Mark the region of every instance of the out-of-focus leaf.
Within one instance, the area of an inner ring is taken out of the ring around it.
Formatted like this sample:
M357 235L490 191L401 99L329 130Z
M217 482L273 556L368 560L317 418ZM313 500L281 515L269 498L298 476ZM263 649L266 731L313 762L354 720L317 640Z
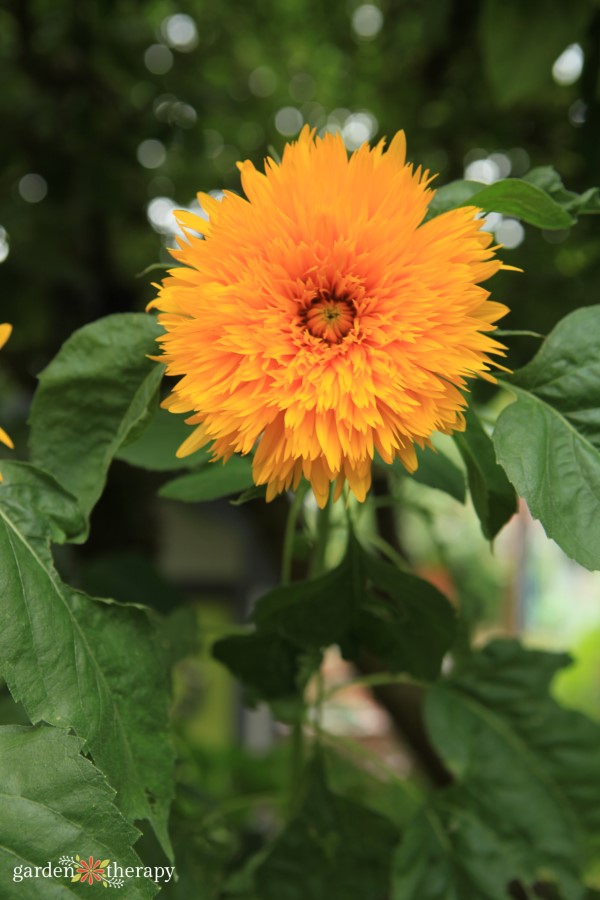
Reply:
M269 854L256 871L257 894L265 900L380 900L388 896L392 853L398 838L397 830L388 819L353 801L329 791L320 762L313 762L308 770L304 800L299 811L275 842Z
M600 305L578 310L564 318L550 334L532 361L505 380L517 399L499 415L493 437L498 459L520 495L526 499L533 516L540 519L549 537L553 538L568 555L589 569L600 569L600 357L598 351L598 336L600 332Z
M321 649L337 643L346 657L353 659L365 649L376 656L381 664L392 672L404 672L416 678L433 679L439 674L442 659L453 643L456 633L455 614L448 600L431 584L366 553L352 535L346 556L337 568L316 579L284 585L269 592L257 602L252 617L257 629L253 634L230 637L216 643L213 653L246 685L265 699L296 696L319 665Z
M102 492L109 466L118 449L142 430L155 410L158 389L164 369L145 356L156 351L155 339L161 330L152 316L131 313L113 315L85 326L70 337L53 360L40 375L30 414L30 444L32 461L50 473L76 497L87 517Z
M39 514L57 499L55 484L31 467L21 467L22 485L19 497L28 505L19 509L16 494L9 497L0 487L0 594L4 600L0 609L0 670L16 701L21 701L33 724L42 721L73 730L83 739L95 762L117 791L117 805L130 820L149 818L168 853L170 848L165 825L172 791L172 752L167 734L167 690L157 648L156 631L145 610L108 601L96 601L62 584L52 565L48 544L57 527ZM24 487L25 475L30 479L27 492Z
M447 456L443 452L429 448L423 450L417 448L418 469L411 476L418 482L446 493L458 501L464 504L466 495L465 479L463 471Z
M437 215L460 206L474 206L487 212L495 212L505 215L518 218L527 223L546 230L563 229L573 224L574 219L564 206L555 201L545 190L535 184L515 178L501 180L493 184L484 186L477 182L465 181L456 181L443 187L438 190L429 207L429 215Z
M586 0L575 0L567 5L558 0L530 0L525 7L519 0L485 0L481 13L480 24L485 69L496 101L503 108L524 100L536 100L545 89L552 87L551 71L554 61L568 45L580 39L582 31L593 14L594 6Z
M436 795L407 828L396 861L394 900L461 900L465 897L504 900L508 883L515 878L528 886L539 880L555 882L564 900L580 900L586 895L581 876L587 859L593 857L599 832L600 787L599 726L578 713L562 709L549 697L548 686L555 672L569 661L564 655L525 650L515 641L496 641L472 656L453 676L433 687L426 702L426 721L432 741L456 780L452 787Z
M140 553L124 552L118 552L102 555L81 561L79 571L81 587L87 593L93 596L110 597L121 603L144 605L160 611L166 614L186 602L186 597L174 584L164 579L150 560Z
M563 229L574 223L574 219L562 206L557 203L544 191L535 185L516 178L502 180L482 188L471 197L468 202L488 212L492 211L518 218L527 223L546 230Z
M443 213L461 206L470 204L470 198L476 194L482 188L482 184L479 182L463 180L457 180L437 188L433 197L429 204L427 215L427 219L437 216Z
M551 196L555 202L562 206L566 211L575 216L586 214L595 214L600 213L600 188L593 186L580 195L565 188L559 175L553 167L549 166L532 168L522 179L539 187Z
M25 898L56 899L81 896L81 882L72 883L69 877L39 878L14 881L14 868L36 866L47 868L49 860L54 868L64 856L109 860L123 868L143 865L132 847L139 834L125 819L114 804L114 794L100 771L80 755L83 741L57 728L8 726L0 728L0 792L2 811L0 818L0 891L7 900ZM118 893L119 897L141 900L154 896L159 888L152 880L141 877L125 879Z
M466 427L464 432L456 432L453 437L467 467L468 484L475 509L479 518L484 536L491 541L517 510L517 498L514 490L501 466L497 463L493 444L473 410L469 408L465 411Z
M189 502L204 502L222 498L253 487L252 464L250 457L234 456L225 464L219 462L209 463L198 471L177 477L160 488L159 495L165 498Z
M239 506L257 499L264 501L266 496L266 485L254 485L244 491L236 498L229 501L232 506Z
M445 597L432 585L365 552L351 535L346 556L338 567L320 578L277 588L258 601L252 616L260 631L273 631L305 650L322 648L335 643L341 644L343 652L352 656L362 648L376 654L384 665L394 672L404 671L418 678L434 678L438 674L442 658L454 641L456 624L453 609Z
M390 672L404 672L417 678L434 679L438 676L443 658L453 644L456 633L456 620L454 610L444 595L430 583L374 557L363 553L358 564L362 567L353 573L354 589L359 592L359 607L356 627L349 638L357 647L369 650Z
M185 416L176 415L158 406L155 414L149 424L137 439L121 447L116 454L116 458L134 466L154 471L166 472L181 469L189 469L198 466L201 461L208 461L209 451L201 451L180 459L176 455L177 450L189 435L191 430L190 426L185 424Z
M254 633L246 635L234 635L220 640L215 643L212 650L214 657L227 666L230 670L251 692L251 700L256 693L262 699L277 700L297 695L300 687L298 681L300 672L299 651L295 645L274 633Z

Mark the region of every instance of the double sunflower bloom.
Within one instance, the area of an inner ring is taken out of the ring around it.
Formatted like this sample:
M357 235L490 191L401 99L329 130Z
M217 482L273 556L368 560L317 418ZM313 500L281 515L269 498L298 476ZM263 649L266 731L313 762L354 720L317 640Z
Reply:
M171 269L151 307L160 309L162 357L169 375L182 376L164 405L176 413L192 412L187 423L197 426L177 452L182 457L211 442L214 459L252 452L255 483L267 485L267 499L297 485L304 474L320 506L326 505L332 481L338 497L345 483L359 500L364 500L371 483L371 468L375 451L388 464L398 457L410 472L416 468L415 444L423 448L435 431L450 433L464 428L466 378L479 376L490 379L491 354L503 354L504 347L489 335L508 308L489 299L489 292L479 285L503 267L474 207L462 207L425 221L432 195L430 174L405 162L405 135L399 131L385 151L383 140L372 149L366 143L349 157L339 134L318 137L306 126L295 143L287 144L280 165L268 158L264 175L248 161L239 164L245 197L227 191L222 202L202 193L198 198L210 221L186 211L176 214L186 237L172 253L181 266Z

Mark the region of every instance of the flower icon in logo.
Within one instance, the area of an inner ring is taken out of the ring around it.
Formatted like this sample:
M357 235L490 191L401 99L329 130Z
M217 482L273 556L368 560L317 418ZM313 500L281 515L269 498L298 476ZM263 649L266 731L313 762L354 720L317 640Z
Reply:
M77 854L76 858L78 864L79 864L75 874L71 880L74 882L81 881L82 885L87 882L91 886L96 880L106 884L105 869L110 861L109 859L103 860L95 860L91 855L88 860L82 860Z
M115 866L110 859L96 860L90 855L88 859L82 859L79 854L60 856L59 865L69 867L74 874L70 874L71 882L91 885L99 881L103 887L120 888L124 885L123 878L118 876L116 872L111 872L110 868Z

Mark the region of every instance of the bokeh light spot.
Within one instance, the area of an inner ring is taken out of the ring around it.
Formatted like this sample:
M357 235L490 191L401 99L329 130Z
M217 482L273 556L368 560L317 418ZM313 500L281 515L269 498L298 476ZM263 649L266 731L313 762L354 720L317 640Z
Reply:
M491 184L498 180L501 176L500 169L497 163L491 158L474 160L467 165L465 169L464 176L467 180L482 182L486 184Z
M182 52L189 52L197 46L198 40L198 33L195 21L189 15L182 13L177 13L166 18L161 25L161 31L168 44L175 49Z
M585 124L587 116L587 104L580 98L572 103L568 111L568 117L571 124L576 127L581 127Z
M281 108L276 114L275 119L275 127L280 134L287 137L296 135L301 130L303 123L303 118L299 110L294 107L289 106Z
M378 128L378 123L375 117L369 111L360 111L362 112L353 113L348 116L342 128L342 137L347 148L352 151L357 149L364 143L371 140Z
M352 15L352 27L358 37L364 40L371 40L375 38L380 31L383 25L383 14L379 7L369 3L367 4L362 4L355 9Z
M48 189L46 180L40 175L36 173L28 173L20 179L18 187L19 193L22 199L29 203L37 203L41 201L46 197Z
M170 107L169 121L173 124L181 128L191 128L196 124L197 118L196 110L190 105L181 101L177 101Z
M177 207L171 198L164 196L158 196L151 200L147 206L147 218L154 230L160 233L172 233L177 227L173 212Z
M493 162L498 168L500 178L505 178L509 176L511 172L512 166L511 160L507 154L502 152L497 152L490 154L489 161Z
M498 242L503 245L505 249L513 249L519 246L523 241L525 237L525 230L522 224L518 220L511 218L503 218L494 230L495 236Z
M7 258L9 254L10 250L6 229L0 226L0 263L4 262Z
M552 69L552 76L557 84L565 86L570 85L577 81L583 71L584 55L582 47L578 44L570 44L561 54L554 63Z
M251 92L258 97L267 97L272 95L277 88L278 80L276 73L269 66L260 66L252 71L248 79L248 85Z
M166 161L166 149L162 142L155 139L147 139L140 143L137 150L137 157L140 164L146 168L152 169L160 167Z
M159 75L165 74L172 68L173 62L173 55L167 46L160 44L153 44L145 51L144 58L144 62L147 68L152 74Z

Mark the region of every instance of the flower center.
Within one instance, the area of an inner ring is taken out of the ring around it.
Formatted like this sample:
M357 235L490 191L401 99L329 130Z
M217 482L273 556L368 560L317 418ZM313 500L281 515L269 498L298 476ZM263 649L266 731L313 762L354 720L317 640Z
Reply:
M354 306L349 300L335 298L325 292L321 292L311 300L309 305L304 311L304 319L306 327L313 336L320 338L328 343L340 343L352 328L355 316Z

